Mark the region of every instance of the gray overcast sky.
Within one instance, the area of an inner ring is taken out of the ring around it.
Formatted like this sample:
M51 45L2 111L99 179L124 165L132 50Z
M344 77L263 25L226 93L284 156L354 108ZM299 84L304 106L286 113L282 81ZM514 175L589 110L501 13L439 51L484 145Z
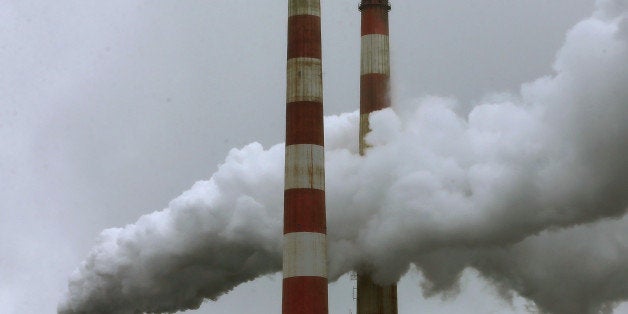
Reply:
M267 146L283 141L284 125L286 1L215 0L211 1L154 1L10 0L0 2L0 223L0 310L4 313L53 313L69 276L88 253L101 229L133 223L139 216L165 207L171 200L198 180L208 178L230 149L256 140ZM593 12L594 0L551 0L502 1L490 0L392 0L391 37L394 100L399 103L428 94L456 96L467 109L487 93L517 91L520 84L551 73L551 64L569 28ZM322 1L325 111L329 115L358 109L359 65L359 14L356 0ZM399 289L400 313L525 313L525 300L516 299L514 308L505 304L488 284L469 271L464 275L461 295L442 302L438 297L425 301L420 294L418 273L412 272L403 279ZM279 312L281 277L273 276L243 285L214 303L207 303L196 313L259 313ZM330 313L348 313L352 307L352 282L344 278L330 287ZM628 313L626 305L616 313Z

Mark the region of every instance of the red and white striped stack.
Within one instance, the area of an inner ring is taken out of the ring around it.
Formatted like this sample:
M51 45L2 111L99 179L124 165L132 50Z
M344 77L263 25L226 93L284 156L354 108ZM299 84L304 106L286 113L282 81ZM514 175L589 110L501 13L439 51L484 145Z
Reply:
M326 220L325 201L323 110L320 0L289 0L287 75L286 145L285 160L284 225L283 274L283 297L282 308L283 314L328 314Z
M390 69L388 13L391 7L387 0L362 0L360 7L362 20L361 27L361 71L360 94L360 127L359 148L362 155L367 147L364 139L369 130L369 115L373 112L390 106ZM397 314L397 285L381 286L372 281L367 272L358 273L357 304L357 314Z
M391 7L387 0L362 0L359 7L361 11L361 70L360 93L360 153L363 154L366 147L364 141L364 137L369 131L368 118L370 113L390 106L390 95L389 91L390 79L389 31L388 20L388 13Z

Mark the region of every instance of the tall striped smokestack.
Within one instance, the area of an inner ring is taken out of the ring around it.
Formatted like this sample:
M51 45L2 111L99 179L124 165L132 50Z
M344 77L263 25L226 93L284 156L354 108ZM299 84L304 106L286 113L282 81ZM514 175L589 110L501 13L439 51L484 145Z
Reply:
M366 147L364 141L364 137L369 131L368 118L370 113L390 106L390 95L389 91L390 79L389 31L388 20L388 13L391 7L387 0L362 0L359 8L361 12L361 70L360 93L360 153L363 154Z
M328 314L326 221L325 200L323 111L320 0L289 0L287 71L286 147L285 156L284 227L283 272L283 295L282 308L283 314Z
M359 7L361 14L361 70L360 93L360 124L359 149L362 156L367 148L364 138L369 131L369 115L373 112L390 106L390 69L388 13L392 7L387 0L362 0ZM382 286L373 282L367 271L358 274L357 301L357 314L397 314L397 285Z

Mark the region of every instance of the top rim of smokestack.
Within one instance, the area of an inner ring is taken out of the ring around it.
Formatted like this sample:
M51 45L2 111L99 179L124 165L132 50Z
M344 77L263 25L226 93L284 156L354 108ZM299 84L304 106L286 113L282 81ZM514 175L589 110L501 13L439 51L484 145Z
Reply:
M391 10L391 6L389 1L385 0L362 0L360 4L359 5L359 10L362 11L365 7L374 6L380 6L384 7L389 11Z

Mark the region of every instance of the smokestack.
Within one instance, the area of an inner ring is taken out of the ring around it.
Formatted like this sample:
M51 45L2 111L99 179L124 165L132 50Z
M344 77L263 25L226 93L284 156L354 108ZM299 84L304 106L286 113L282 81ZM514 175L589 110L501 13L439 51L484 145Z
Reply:
M385 108L390 107L390 95L389 91L390 75L389 36L388 17L388 13L391 7L387 0L362 0L359 8L361 12L361 70L360 93L360 154L364 154L366 148L364 140L365 135L370 131L368 123L368 118L370 113Z
M320 0L289 0L287 68L287 99L286 124L284 215L283 282L283 297L282 306L283 314L328 314L327 246L326 237L323 111Z
M366 144L364 139L369 130L369 115L373 112L390 106L390 69L388 13L392 7L387 0L362 0L359 7L361 14L361 69L360 92L360 119L359 148L360 154L364 155ZM359 272L357 280L357 314L397 314L397 288L395 284L384 286L379 285L374 282L367 272Z

